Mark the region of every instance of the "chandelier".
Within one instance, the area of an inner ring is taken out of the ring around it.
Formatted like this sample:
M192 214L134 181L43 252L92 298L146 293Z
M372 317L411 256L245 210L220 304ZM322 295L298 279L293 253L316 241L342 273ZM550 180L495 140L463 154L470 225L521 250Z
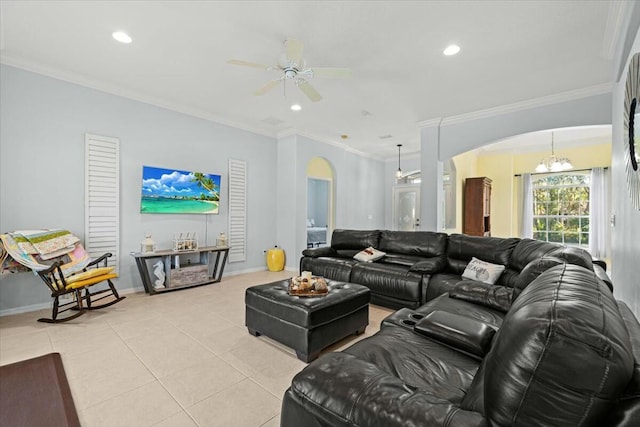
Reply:
M571 162L567 157L562 158L558 158L555 154L554 149L554 134L552 131L551 136L551 156L546 159L541 160L535 169L535 172L539 173L552 172L560 172L574 168Z

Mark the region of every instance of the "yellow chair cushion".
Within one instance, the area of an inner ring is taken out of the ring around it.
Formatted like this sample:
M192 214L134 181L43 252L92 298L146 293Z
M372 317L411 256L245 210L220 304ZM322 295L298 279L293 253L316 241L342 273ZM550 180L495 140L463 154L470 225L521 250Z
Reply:
M69 287L71 284L75 284L77 282L89 280L98 277L112 273L115 267L102 267L98 268L95 268L79 273L66 277L65 281L67 285L65 289L74 289L82 286ZM61 289L62 285L61 281L56 281L56 285L58 289ZM97 283L98 281L107 280L104 278L100 278L100 280L92 283Z
M72 283L67 285L65 289L69 290L70 289L76 289L88 286L97 283L110 279L116 278L119 276L114 273L104 275L95 277L84 280L76 281Z
M78 273L65 278L67 284L73 283L77 281L80 281L107 274L111 273L116 267L99 267L101 268L96 268L88 270L84 272Z

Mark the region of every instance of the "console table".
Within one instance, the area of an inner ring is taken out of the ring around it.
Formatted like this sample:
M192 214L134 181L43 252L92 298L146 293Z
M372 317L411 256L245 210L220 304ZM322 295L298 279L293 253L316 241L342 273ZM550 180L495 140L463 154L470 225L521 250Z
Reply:
M146 292L151 294L220 282L228 256L229 246L210 246L187 251L161 250L150 253L135 252L131 253L134 258ZM155 283L160 280L153 272L160 260L162 264L162 271L165 277L161 286Z

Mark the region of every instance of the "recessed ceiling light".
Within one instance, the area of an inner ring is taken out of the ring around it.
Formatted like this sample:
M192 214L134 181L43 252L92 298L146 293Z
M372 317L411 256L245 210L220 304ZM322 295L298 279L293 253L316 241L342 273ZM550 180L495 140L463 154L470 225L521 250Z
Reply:
M297 104L292 104L294 105L290 105L292 106L290 107L292 111L300 111L302 109L301 105Z
M456 54L460 51L460 47L456 45L449 45L443 52L443 54L447 56L451 56Z
M114 39L122 43L128 44L132 42L132 38L127 34L124 32L119 31L113 33L112 36Z

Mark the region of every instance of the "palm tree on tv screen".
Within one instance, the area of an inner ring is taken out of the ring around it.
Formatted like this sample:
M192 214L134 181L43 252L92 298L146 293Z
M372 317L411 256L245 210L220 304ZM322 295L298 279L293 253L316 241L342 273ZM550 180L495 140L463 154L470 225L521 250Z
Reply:
M194 176L190 181L195 182L199 185L198 186L212 193L213 193L213 197L215 201L219 201L219 196L217 186L211 178L200 172L194 172Z

